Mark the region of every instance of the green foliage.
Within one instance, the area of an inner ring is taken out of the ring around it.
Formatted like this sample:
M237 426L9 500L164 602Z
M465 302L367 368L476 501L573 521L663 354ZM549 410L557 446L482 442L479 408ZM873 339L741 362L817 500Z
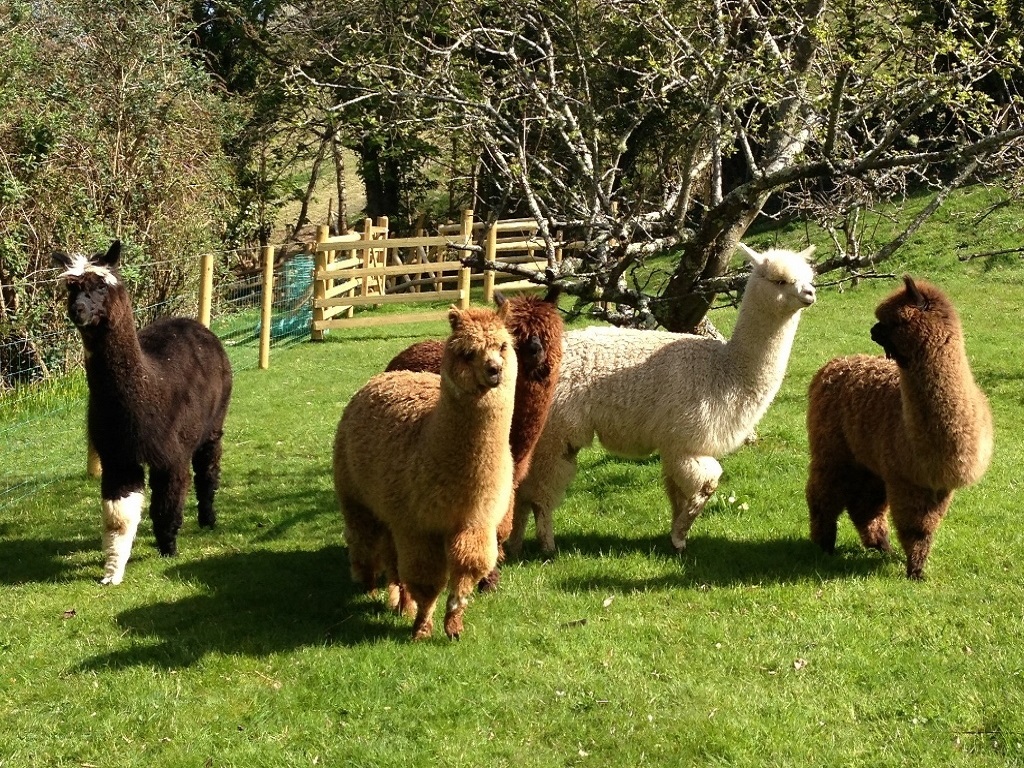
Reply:
M38 347L36 341L64 323L55 293L49 255L55 250L90 251L106 248L115 236L128 244L129 260L143 258L150 264L149 280L134 287L138 304L160 304L178 293L196 253L214 245L218 222L225 220L225 188L230 181L218 138L224 114L205 73L184 54L181 21L173 5L165 7L134 3L124 6L67 0L58 4L36 5L4 17L5 68L0 78L0 225L0 320L3 324L2 340ZM0 359L0 388L12 373Z

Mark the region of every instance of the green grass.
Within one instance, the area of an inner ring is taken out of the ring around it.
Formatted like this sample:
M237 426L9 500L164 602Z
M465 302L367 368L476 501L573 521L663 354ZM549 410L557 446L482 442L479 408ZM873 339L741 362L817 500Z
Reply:
M1024 376L1019 325L1024 269L1017 258L955 265L950 247L997 249L1014 231L968 226L979 206L967 200L923 233L891 269L930 277L947 289L960 309L975 375L990 396L997 427L996 457L983 482L959 493L937 537L923 583L908 582L900 559L862 550L848 520L842 521L837 555L824 556L807 540L805 391L819 364L838 354L877 351L868 335L874 307L894 284L872 280L851 291L824 290L802 321L784 387L758 430L759 441L724 459L721 489L694 527L686 555L673 554L658 461L625 462L592 448L581 455L580 474L554 520L560 555L544 562L529 532L524 558L505 567L499 592L472 601L462 641L409 642L410 624L353 590L330 480L330 445L337 419L348 397L407 343L445 332L443 323L333 332L324 344L295 344L273 351L271 370L240 369L229 419L217 530L198 530L191 502L176 559L161 559L144 523L122 586L101 588L98 485L84 477L83 419L73 415L25 426L55 438L30 461L49 467L56 481L0 512L0 766L404 766L731 765L754 766L1002 766L1024 763L1024 536L1015 518L1024 452ZM724 309L713 320L728 332L733 316Z

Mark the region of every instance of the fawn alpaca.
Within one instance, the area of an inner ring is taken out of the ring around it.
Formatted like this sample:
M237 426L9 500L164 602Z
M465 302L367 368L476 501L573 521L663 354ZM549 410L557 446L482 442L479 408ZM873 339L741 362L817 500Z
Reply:
M335 491L343 513L353 579L372 591L382 570L394 591L400 583L415 606L414 639L424 639L432 634L434 606L447 581L449 591L443 628L448 636L456 639L463 631L463 614L474 586L495 567L497 559L497 527L511 505L513 469L509 440L517 367L511 336L504 323L504 310L464 309L449 311L452 334L446 342L440 375L424 372L396 371L377 374L348 403L337 426L333 457Z

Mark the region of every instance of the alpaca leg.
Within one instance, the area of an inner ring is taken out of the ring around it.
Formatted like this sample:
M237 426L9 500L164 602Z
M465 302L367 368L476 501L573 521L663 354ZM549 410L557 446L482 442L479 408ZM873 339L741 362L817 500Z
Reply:
M526 530L532 511L532 505L521 500L520 494L516 492L513 504L513 518L510 533L503 545L504 551L516 558L521 555Z
M813 464L805 490L805 496L809 512L810 539L828 554L834 554L838 529L838 519L845 505L834 484L828 481L815 471Z
M496 531L497 559L495 567L478 583L478 589L482 592L488 592L496 589L500 580L500 571L499 566L505 561L505 551L504 544L510 537L513 524L515 509L515 494L513 494L508 510L499 523Z
M552 512L561 502L577 471L577 456L579 448L565 442L555 443L556 438L549 436L565 434L558 424L552 422L548 425L551 431L543 434L534 455L529 473L517 490L512 532L505 547L510 553L517 556L521 553L523 537L531 508L534 514L537 539L543 554L553 555L556 549L552 521Z
M151 498L150 515L158 547L162 556L175 556L177 552L176 538L183 522L183 509L189 486L189 475L186 467L180 467L170 470L155 470L151 468L150 475Z
M871 473L850 463L830 463L826 466L812 459L805 495L808 504L811 540L828 554L834 554L837 535L838 520L844 509L847 509L865 547L889 551L888 529L885 517L887 503L884 485L880 479Z
M361 586L368 595L377 588L378 577L383 569L383 564L378 562L378 554L382 539L386 535L390 538L383 526L374 516L370 510L362 505L350 500L341 501L344 521L344 536L347 547L352 580Z
M431 636L433 629L433 614L439 596L444 587L447 570L443 538L414 530L395 533L394 540L397 555L398 577L400 584L404 584L409 596L416 606L416 614L413 627L413 640L421 640Z
M387 587L387 602L390 608L403 616L413 618L417 611L417 605L406 587L401 581L398 574L398 563L395 543L390 531L384 529L378 540L376 558L377 570L385 576Z
M688 532L711 496L717 488L722 469L718 461L709 456L685 458L672 462L667 456L663 456L663 477L665 486L673 511L673 519L671 533L672 544L679 551L685 550L687 542Z
M104 574L101 580L102 585L116 585L122 582L138 526L141 520L143 504L144 471L140 465L127 468L108 466L103 474L101 484L103 524L103 547L105 558Z
M200 526L212 528L216 525L216 515L214 507L214 496L219 487L222 446L220 434L202 444L193 455L192 460L196 495L198 503L198 521Z
M446 634L450 639L458 639L463 631L463 616L469 597L478 581L494 567L497 559L496 537L492 529L484 528L472 528L459 531L448 542L449 589L444 626Z
M924 566L929 555L934 535L952 500L952 492L898 485L889 487L893 521L898 537L907 559L907 579L921 580L924 575Z
M862 472L847 479L847 508L850 518L858 532L864 547L885 552L891 551L886 516L888 505L884 481L868 472Z
M561 502L577 471L576 451L570 449L563 455L555 459L543 472L542 484L535 485L532 497L528 497L534 514L537 541L542 553L547 556L555 555L556 547L553 531L553 511ZM533 466L538 466L535 459Z

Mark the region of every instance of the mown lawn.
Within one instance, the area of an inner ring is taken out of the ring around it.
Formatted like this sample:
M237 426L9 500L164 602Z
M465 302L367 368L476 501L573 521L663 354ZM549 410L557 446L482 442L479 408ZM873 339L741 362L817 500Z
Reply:
M54 436L46 451L16 460L51 466L55 481L0 514L0 766L299 766L834 765L857 766L949 765L998 766L1024 763L1024 535L1016 519L1024 450L1024 360L1020 322L1024 269L1016 256L957 264L955 254L1020 240L1019 217L977 219L978 205L967 199L920 234L889 268L935 279L959 306L975 375L991 399L997 427L996 457L983 482L958 494L933 548L925 582L908 582L901 559L863 551L848 520L842 520L838 554L824 556L807 539L805 393L814 370L835 354L877 351L868 335L874 307L896 284L869 280L854 289L823 288L816 305L804 313L784 387L758 430L760 440L725 459L722 487L694 528L686 555L673 553L658 461L622 462L595 448L582 454L580 474L554 520L560 555L542 561L530 533L524 558L506 566L499 592L473 600L462 640L409 643L410 625L352 589L330 477L330 443L347 397L409 342L445 331L442 323L334 333L328 342L275 349L270 371L239 367L228 426L217 530L199 531L191 503L176 559L160 559L144 523L122 586L101 588L98 485L84 475L84 439L77 409L28 426ZM724 309L713 320L728 331L733 317ZM803 245L793 231L779 236L784 244Z

